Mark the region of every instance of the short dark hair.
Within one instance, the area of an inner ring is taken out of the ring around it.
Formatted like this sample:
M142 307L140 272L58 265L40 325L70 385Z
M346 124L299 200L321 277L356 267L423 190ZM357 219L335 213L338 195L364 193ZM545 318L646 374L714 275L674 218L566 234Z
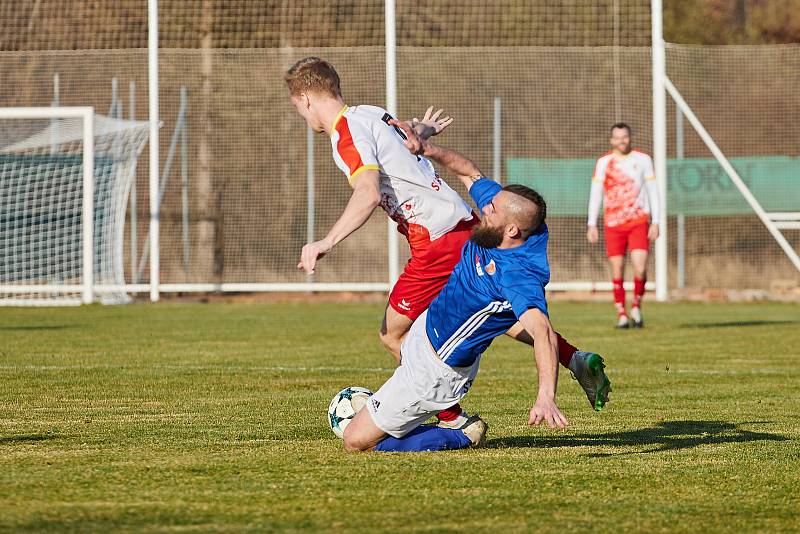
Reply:
M632 133L632 129L627 123L623 122L619 122L612 125L610 131L613 132L613 130L618 129L626 129L629 135L633 134Z
M547 210L546 203L543 197L537 192L531 188L520 184L512 184L504 186L502 190L512 193L528 200L537 206L537 214L533 221L531 222L530 233L535 233L541 226L545 222Z

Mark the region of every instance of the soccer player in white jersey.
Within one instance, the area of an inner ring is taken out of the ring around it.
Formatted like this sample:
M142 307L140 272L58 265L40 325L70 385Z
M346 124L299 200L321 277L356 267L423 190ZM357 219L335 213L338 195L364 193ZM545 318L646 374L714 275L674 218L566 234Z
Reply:
M334 246L363 225L379 204L398 225L398 230L408 238L412 256L390 294L380 334L381 341L400 364L400 343L414 321L440 292L460 258L461 251L478 219L462 198L441 179L427 159L411 154L404 145L406 134L388 123L394 119L383 108L363 105L348 107L342 98L339 78L333 66L320 58L308 57L297 62L284 76L293 106L314 131L330 134L334 160L347 178L353 193L343 213L324 238L303 247L298 267L312 274L318 260L330 252ZM414 129L424 137L437 134L451 123L429 110ZM437 414L443 425L461 426L468 418L458 404ZM576 348L556 333L561 363L566 366ZM534 342L521 325L516 324L507 333L528 345ZM596 400L586 392L593 409L600 410L605 400L601 397Z
M614 301L617 313L617 328L627 328L631 325L640 328L644 325L641 306L646 284L649 241L655 241L659 235L658 225L660 204L651 156L631 147L631 128L625 122L612 125L610 142L612 150L597 160L592 180L588 216L587 240L595 244L598 240L597 222L601 204L605 205L603 219L606 251L612 273ZM629 318L626 308L623 280L626 249L630 254L634 278L634 296Z
M483 215L481 223L473 228L470 239L463 247L461 258L445 286L426 311L417 318L402 343L402 361L393 374L344 430L344 445L347 450L398 452L446 450L480 446L488 427L478 415L471 416L465 425L457 429L422 424L439 410L461 400L468 392L477 374L482 355L494 339L519 322L534 337L534 352L538 373L538 394L528 417L528 424L535 425L545 421L551 428L565 428L567 420L555 401L559 358L557 336L549 321L545 290L550 273L547 255L548 230L545 223L546 203L538 193L522 185L503 186L484 177L473 163L456 152L420 140L406 124L395 123L407 132L409 150L429 156L469 184L469 193ZM602 370L602 357L593 353L575 351L569 362L569 368L585 389L594 395L607 397L610 385Z

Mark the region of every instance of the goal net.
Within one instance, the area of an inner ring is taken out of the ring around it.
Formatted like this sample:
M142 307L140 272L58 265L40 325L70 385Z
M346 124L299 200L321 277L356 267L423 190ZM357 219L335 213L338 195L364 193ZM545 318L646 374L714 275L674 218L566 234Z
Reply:
M0 259L0 305L67 305L80 303L85 274L83 228L86 212L84 193L84 143L83 120L79 117L14 119L5 117L0 108ZM127 198L135 171L136 161L147 139L148 123L120 120L95 114L91 149L94 153L92 228L92 278L101 303L122 303L130 300L124 289L123 242Z

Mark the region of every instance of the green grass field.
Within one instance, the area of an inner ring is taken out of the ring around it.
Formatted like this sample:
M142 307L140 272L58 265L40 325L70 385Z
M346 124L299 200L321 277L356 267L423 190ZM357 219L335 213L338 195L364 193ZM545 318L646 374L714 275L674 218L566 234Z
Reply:
M610 328L611 304L554 303L551 308L554 326L579 345L604 354L615 391L604 412L593 413L579 387L562 368L558 401L572 425L562 432L524 425L537 388L532 353L510 339L499 339L484 357L481 372L463 406L481 413L491 425L487 449L411 454L345 453L323 419L330 399L341 387L355 384L376 389L393 370L375 335L383 307L377 304L227 303L168 303L70 309L0 309L0 531L319 531L349 529L396 532L523 531L552 532L797 532L800 526L800 307L795 304L651 304L646 307L648 326L644 331L616 331Z

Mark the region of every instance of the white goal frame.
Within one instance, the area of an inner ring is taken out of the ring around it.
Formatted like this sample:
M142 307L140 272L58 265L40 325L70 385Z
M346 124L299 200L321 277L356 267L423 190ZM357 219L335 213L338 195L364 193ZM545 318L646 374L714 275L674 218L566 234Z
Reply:
M15 293L38 293L81 292L81 302L85 304L93 302L94 298L93 261L94 237L93 233L94 191L94 108L87 106L78 107L14 107L0 108L0 119L49 119L78 118L82 119L83 152L82 156L83 172L83 191L81 225L82 229L82 252L81 285L32 284L28 285L16 284L0 285L0 294ZM49 306L57 303L47 302Z

